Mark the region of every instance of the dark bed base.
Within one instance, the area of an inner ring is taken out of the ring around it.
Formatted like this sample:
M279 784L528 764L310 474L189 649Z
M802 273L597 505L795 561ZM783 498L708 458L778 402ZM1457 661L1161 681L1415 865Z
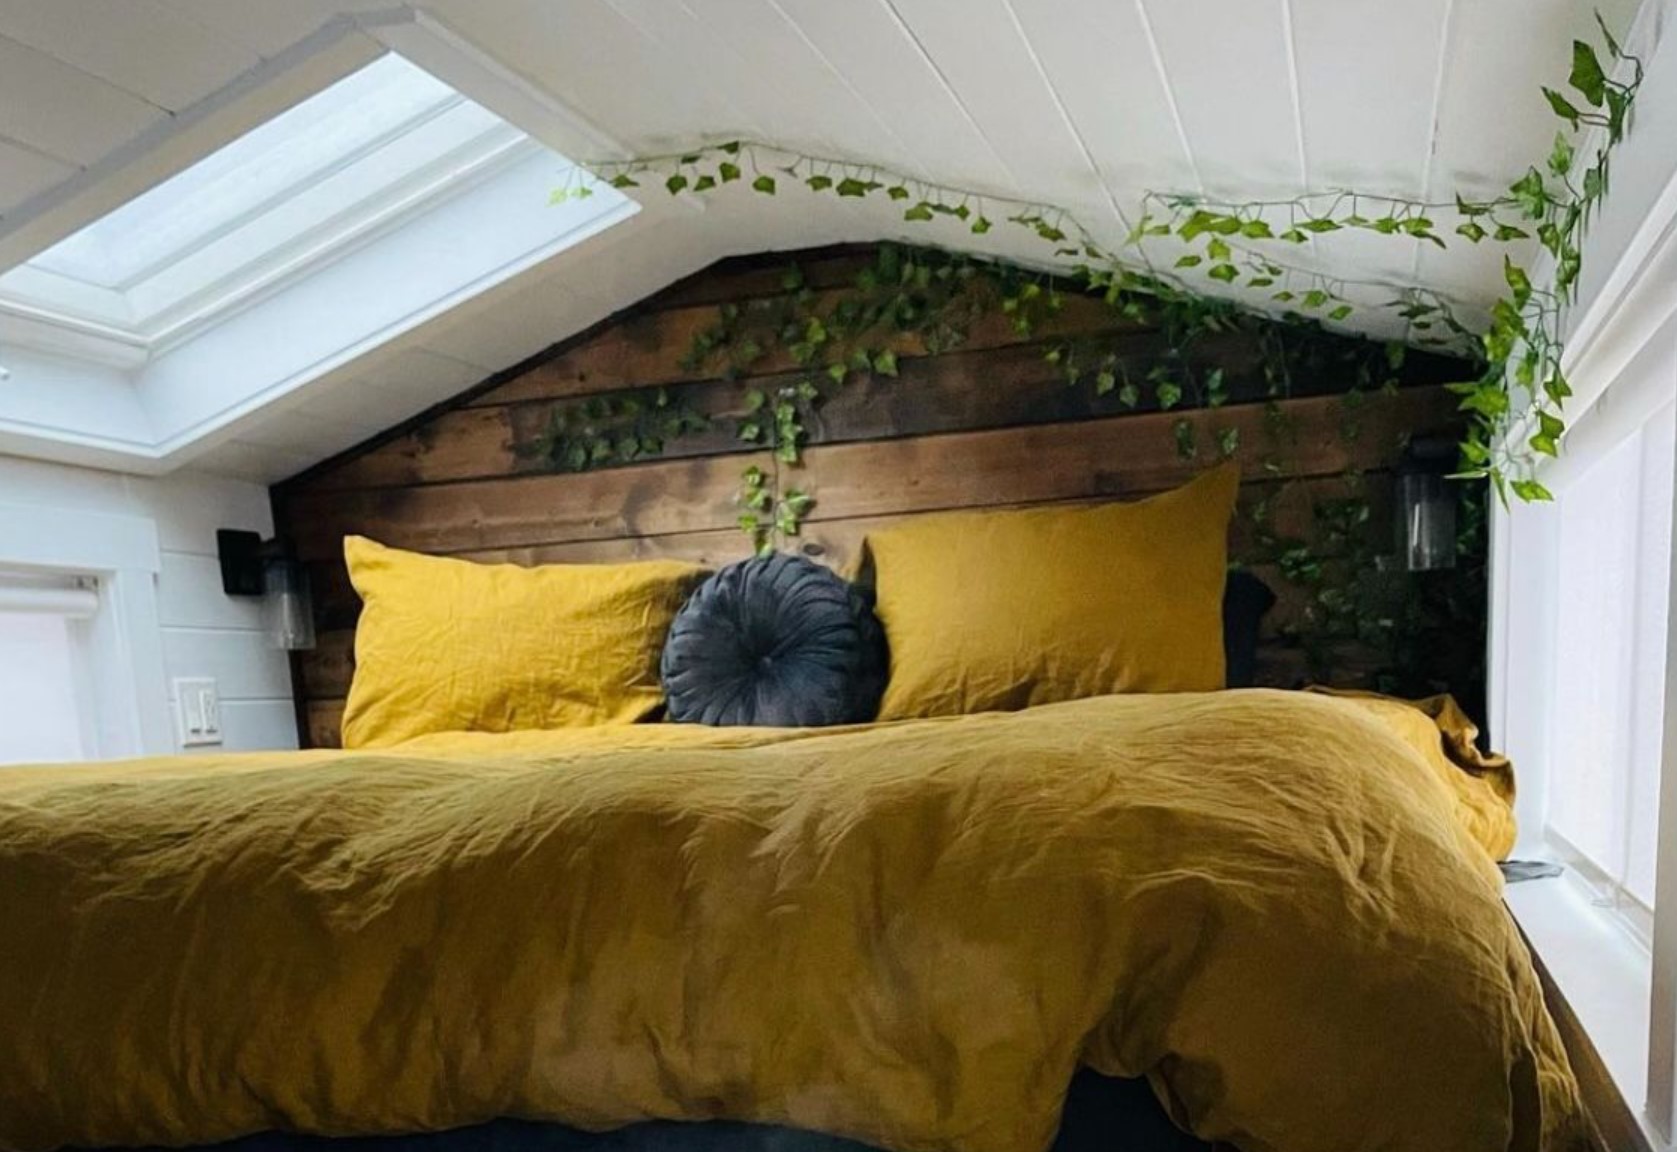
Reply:
M588 1133L556 1124L502 1120L474 1127L421 1135L331 1138L266 1133L204 1148L199 1152L873 1152L869 1147L846 1139L790 1129L725 1122L690 1123L649 1122L606 1133ZM1084 1070L1072 1082L1054 1152L1207 1152L1211 1147L1179 1131L1169 1121L1145 1081L1110 1079Z

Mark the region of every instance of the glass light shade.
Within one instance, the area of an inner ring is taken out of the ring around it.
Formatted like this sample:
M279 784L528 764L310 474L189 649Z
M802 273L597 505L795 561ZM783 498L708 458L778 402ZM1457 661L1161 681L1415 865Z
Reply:
M263 604L264 626L272 646L282 650L294 651L313 649L316 642L312 604L307 573L301 564L291 558L268 558L263 564Z
M1454 568L1456 556L1456 502L1445 477L1436 471L1400 472L1398 480L1399 545L1405 568L1411 572Z

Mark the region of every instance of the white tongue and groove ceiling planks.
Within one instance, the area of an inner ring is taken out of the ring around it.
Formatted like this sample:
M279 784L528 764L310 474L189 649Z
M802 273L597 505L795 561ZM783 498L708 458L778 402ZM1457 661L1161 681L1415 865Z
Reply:
M419 6L636 155L740 136L883 166L922 180L1063 206L1107 240L1134 224L1147 191L1199 193L1241 200L1347 187L1433 199L1494 194L1547 155L1557 124L1539 88L1565 84L1574 37L1593 37L1595 8L1616 32L1631 25L1632 0L1027 0L434 0ZM720 201L692 211L646 213L582 252L564 255L405 337L399 346L333 374L207 447L199 463L270 481L315 461L724 255L892 235L963 244L963 230L903 226L899 210L785 190L773 200ZM392 5L353 0L0 0L0 229L7 214L344 14L371 14ZM1489 306L1501 289L1501 252L1349 235L1286 254L1339 277L1423 282L1475 307ZM1031 254L1033 247L997 237L985 249Z

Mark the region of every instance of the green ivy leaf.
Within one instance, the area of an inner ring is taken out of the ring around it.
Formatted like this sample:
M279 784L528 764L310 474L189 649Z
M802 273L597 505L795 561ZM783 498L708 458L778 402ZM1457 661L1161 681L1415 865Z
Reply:
M738 436L740 440L750 442L757 442L761 440L763 433L762 425L756 421L746 421L739 426Z
M1574 158L1574 149L1563 133L1557 133L1548 161L1549 171L1558 178L1563 178L1570 172Z
M1538 219L1542 217L1551 200L1542 175L1536 168L1530 168L1525 176L1510 186L1509 191L1527 218Z
M622 189L627 188L638 187L639 183L628 173L620 173L612 178L610 183L613 188Z
M1188 254L1179 258L1175 263L1174 267L1179 268L1189 268L1196 267L1203 262L1203 257L1196 254Z
M1499 242L1508 242L1530 238L1530 233L1514 225L1498 224L1493 235L1495 240Z
M1125 381L1118 390L1118 401L1126 408L1133 409L1139 404L1140 400L1139 390L1133 382Z
M1542 91L1550 106L1556 115L1567 121L1574 130L1578 129L1581 112L1559 92L1549 87L1544 87Z
M1456 233L1465 237L1475 244L1481 242L1487 234L1486 230L1474 220L1468 220L1460 225L1455 229Z
M774 195L777 189L776 180L770 175L759 175L752 183L751 188L760 194Z
M1231 283L1239 277L1239 270L1232 264L1225 263L1214 266L1207 274L1211 279L1225 283Z
M1305 294L1302 303L1305 308L1318 308L1327 303L1331 297L1325 290L1317 289L1312 289Z
M759 412L765 406L767 398L763 390L754 388L747 391L744 397L744 412L749 415Z
M863 181L855 178L848 177L839 182L836 188L837 194L842 197L858 198L864 197L871 191L881 186L876 182Z
M1201 234L1209 230L1216 218L1210 213L1203 210L1196 210L1182 223L1177 227L1177 234L1185 242L1191 242Z
M834 187L834 182L828 175L816 174L806 178L805 183L812 191L822 191Z
M1343 321L1353 314L1353 306L1348 304L1343 304L1330 311L1327 315L1328 319L1334 321Z
M1582 180L1583 193L1586 200L1591 201L1599 200L1606 192L1606 179L1603 169L1598 166L1593 166L1584 172Z
M1260 219L1255 219L1243 223L1240 230L1242 236L1252 239L1269 239L1275 237L1268 223Z
M716 187L717 183L716 179L707 173L698 177L693 186L694 192L703 192L708 191Z
M1175 382L1168 380L1158 382L1155 388L1155 397L1161 409L1167 411L1175 407L1181 400L1183 394L1180 386Z
M684 174L677 173L669 176L665 182L666 189L672 195L676 195L688 187L689 180Z
M1611 55L1615 60L1623 58L1623 52L1618 42L1609 29L1598 9L1595 14L1596 24Z
M1323 218L1306 221L1301 227L1306 231L1312 233L1329 233L1341 230L1340 224L1330 219Z
M1218 448L1220 458L1227 459L1234 456L1238 450L1240 442L1240 436L1238 427L1230 426L1220 430L1218 434Z
M932 206L924 200L906 210L903 217L905 221L930 221L934 219L934 212Z
M1230 247L1225 241L1219 238L1213 238L1208 245L1206 251L1207 257L1214 262L1230 260L1232 253Z
M1585 41L1575 40L1573 46L1573 61L1569 84L1582 95L1591 106L1599 107L1603 104L1607 87L1607 78L1594 48Z
M1097 397L1106 395L1114 391L1117 385L1116 373L1111 370L1102 370L1096 376L1094 392Z
M874 372L887 377L896 377L898 373L898 360L895 352L887 349L874 356L871 367Z
M971 231L975 234L984 234L990 231L992 227L992 221L980 214L973 222L971 226Z
M1523 310L1532 296L1532 285L1526 272L1513 263L1512 259L1505 255L1504 268L1505 279L1512 291L1514 307Z
M1307 242L1309 238L1304 232L1297 228L1290 228L1281 234L1280 239L1286 242L1296 244L1303 244Z
M718 174L722 182L726 183L735 181L741 178L741 169L733 162L724 161L718 165Z
M1516 496L1524 502L1553 502L1553 496L1543 485L1536 481L1527 479L1512 481L1510 486Z
M1185 460L1191 460L1197 456L1197 447L1194 427L1191 421L1184 418L1176 421L1172 428L1178 456Z

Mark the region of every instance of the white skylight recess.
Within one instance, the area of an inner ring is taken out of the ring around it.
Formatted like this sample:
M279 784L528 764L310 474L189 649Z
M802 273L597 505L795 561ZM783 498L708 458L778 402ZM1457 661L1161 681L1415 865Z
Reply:
M368 234L541 149L530 137L394 52L387 54L291 108L0 277L0 305L126 337L152 347L175 340L264 289L303 273ZM569 162L555 155L555 177Z
M593 195L551 203L553 188L576 185L576 165L552 146L602 147L563 107L427 16L401 8L366 23L339 21L296 53L262 64L207 102L202 113L165 126L149 151L88 170L89 184L38 210L39 233L62 238L0 274L0 354L10 376L0 382L0 450L83 464L164 472L251 424L281 399L330 387L350 364L425 328L449 328L461 306L556 259L588 260L587 242L635 216L642 207L615 189L584 176Z

